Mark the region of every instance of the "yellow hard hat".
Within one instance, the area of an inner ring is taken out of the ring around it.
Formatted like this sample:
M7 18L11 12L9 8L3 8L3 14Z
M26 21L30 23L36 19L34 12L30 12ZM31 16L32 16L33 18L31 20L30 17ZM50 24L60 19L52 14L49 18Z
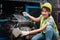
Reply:
M45 3L41 5L41 8L46 7L50 9L50 12L52 12L52 5L49 3Z

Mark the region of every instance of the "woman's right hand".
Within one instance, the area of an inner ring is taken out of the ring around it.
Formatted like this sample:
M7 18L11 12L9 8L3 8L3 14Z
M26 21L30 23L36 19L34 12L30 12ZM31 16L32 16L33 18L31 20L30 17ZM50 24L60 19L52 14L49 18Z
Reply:
M26 12L22 12L23 14L23 16L28 16L28 13Z

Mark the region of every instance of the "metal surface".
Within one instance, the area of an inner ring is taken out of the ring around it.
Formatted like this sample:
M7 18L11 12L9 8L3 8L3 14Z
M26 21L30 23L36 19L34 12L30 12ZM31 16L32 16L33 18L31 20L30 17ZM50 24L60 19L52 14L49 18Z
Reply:
M14 17L18 20L11 20L19 23L19 25L29 25L30 23L30 21L29 20L25 20L27 19L23 16L22 15L14 14Z

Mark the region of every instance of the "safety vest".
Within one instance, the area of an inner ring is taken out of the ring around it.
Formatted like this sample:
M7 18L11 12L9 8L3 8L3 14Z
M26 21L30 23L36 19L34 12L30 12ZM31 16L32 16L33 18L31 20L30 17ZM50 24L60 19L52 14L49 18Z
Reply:
M53 18L52 16L48 17L45 21L44 18L41 14L40 19L40 28L44 26L50 19L50 18L54 19ZM57 33L58 32L58 35L59 35L58 29L57 31L57 27L55 21L52 26ZM45 30L42 32L45 33Z

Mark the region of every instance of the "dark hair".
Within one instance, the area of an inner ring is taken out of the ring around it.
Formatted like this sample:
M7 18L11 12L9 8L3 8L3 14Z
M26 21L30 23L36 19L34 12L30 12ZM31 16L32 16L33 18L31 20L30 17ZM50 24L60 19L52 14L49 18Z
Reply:
M50 9L44 6L41 10L41 12L44 7L46 10L46 11L50 12Z

